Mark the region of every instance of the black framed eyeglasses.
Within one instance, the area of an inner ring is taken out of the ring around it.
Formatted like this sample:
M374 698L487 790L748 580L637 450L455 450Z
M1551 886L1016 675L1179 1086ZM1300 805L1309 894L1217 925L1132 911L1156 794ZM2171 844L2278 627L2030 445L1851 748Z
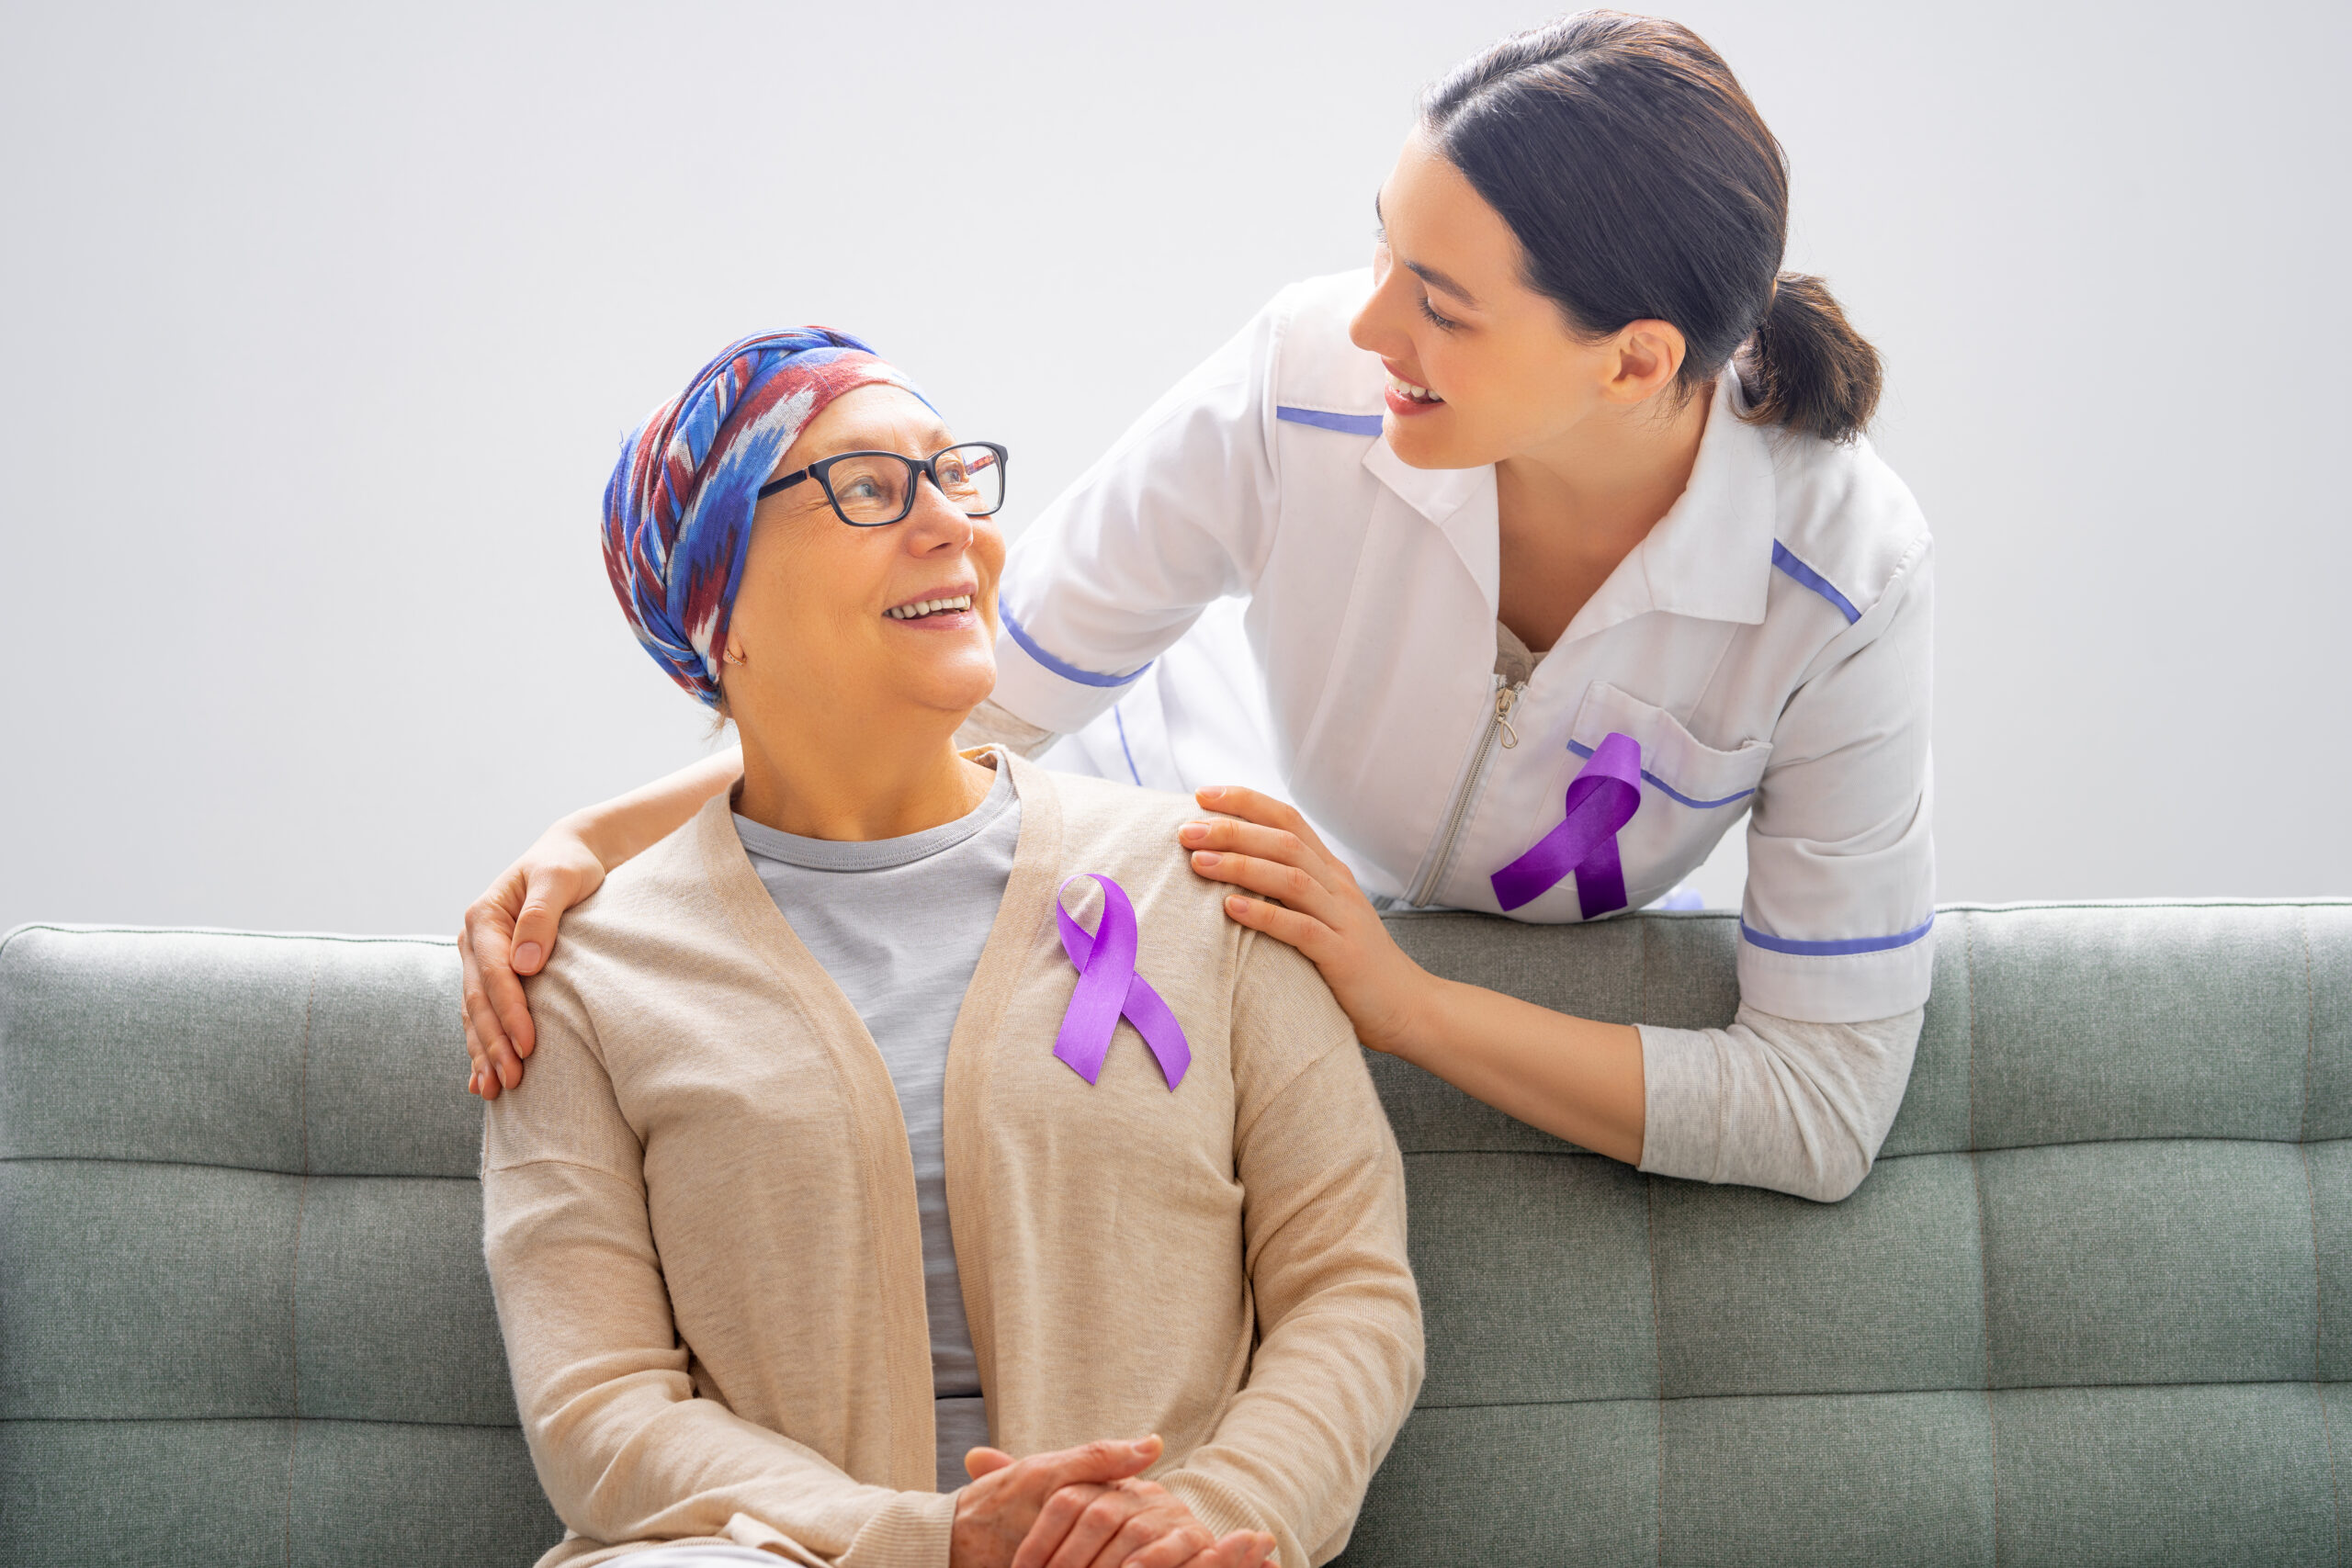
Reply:
M912 510L919 476L927 478L949 502L972 517L997 513L1003 502L1007 448L995 443L978 442L954 445L921 460L887 451L854 451L830 457L762 486L757 494L762 499L814 477L843 523L859 527L883 526L903 520Z

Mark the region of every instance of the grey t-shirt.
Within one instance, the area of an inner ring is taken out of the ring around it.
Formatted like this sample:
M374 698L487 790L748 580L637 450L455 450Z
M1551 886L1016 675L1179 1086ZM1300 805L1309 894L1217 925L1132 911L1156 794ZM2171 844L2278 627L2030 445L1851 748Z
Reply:
M752 863L794 931L862 1017L891 1076L908 1134L919 1201L937 1428L937 1486L944 1493L965 1483L964 1453L988 1441L988 1422L952 1245L945 1189L943 1131L944 1067L952 1028L1007 887L1019 832L1020 812L1009 769L1001 767L985 801L963 818L915 835L873 841L832 841L792 836L737 815L736 828Z

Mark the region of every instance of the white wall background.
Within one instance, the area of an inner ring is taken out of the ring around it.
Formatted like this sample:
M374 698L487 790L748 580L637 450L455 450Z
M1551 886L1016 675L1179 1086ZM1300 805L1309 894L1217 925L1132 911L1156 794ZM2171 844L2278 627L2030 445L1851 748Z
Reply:
M1195 0L1182 6L671 4L139 6L8 3L0 75L0 928L32 918L371 931L449 930L465 900L551 817L697 755L707 724L632 644L602 578L593 523L616 440L727 338L773 324L820 320L865 333L924 380L962 429L1013 446L1016 525L1284 281L1363 260L1371 204L1424 78L1545 10L1540 0ZM1849 0L1696 0L1677 9L1732 61L1789 149L1796 177L1794 265L1826 273L1890 363L1881 444L1920 496L1939 537L1939 830L1945 898L2352 892L2345 603L2352 531L2345 493L2349 6L2307 0L2243 13L2174 1L1899 6Z

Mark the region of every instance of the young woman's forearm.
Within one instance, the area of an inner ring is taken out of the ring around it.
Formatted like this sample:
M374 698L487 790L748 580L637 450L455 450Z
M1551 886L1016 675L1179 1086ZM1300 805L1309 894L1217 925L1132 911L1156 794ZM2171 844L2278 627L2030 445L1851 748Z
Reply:
M1744 1004L1730 1027L1695 1030L1643 1026L1646 1096L1654 1121L1645 1143L1645 1168L1655 1174L1766 1188L1821 1201L1838 1201L1852 1192L1868 1174L1901 1108L1924 1016L1922 1009L1885 1019L1849 1023L1820 1023L1784 1019Z
M563 821L582 838L607 872L631 859L687 822L711 797L733 786L743 772L740 747L730 747L652 783L571 814Z
M1642 1043L1637 1028L1575 1018L1488 989L1453 981L1436 980L1418 1027L1394 1052L1498 1110L1588 1149L1638 1167L1643 1154L1645 1103Z

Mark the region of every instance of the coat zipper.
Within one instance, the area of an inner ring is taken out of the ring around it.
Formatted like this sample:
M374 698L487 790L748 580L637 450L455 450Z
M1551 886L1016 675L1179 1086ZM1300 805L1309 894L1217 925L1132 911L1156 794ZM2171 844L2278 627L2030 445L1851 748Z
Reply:
M1415 908L1424 907L1448 874L1458 838L1483 787L1499 736L1501 750L1516 749L1520 739L1510 718L1528 682L1522 680L1505 685L1499 674L1494 677L1493 704L1482 728L1463 784L1450 807L1428 871L1411 891L1407 903Z

